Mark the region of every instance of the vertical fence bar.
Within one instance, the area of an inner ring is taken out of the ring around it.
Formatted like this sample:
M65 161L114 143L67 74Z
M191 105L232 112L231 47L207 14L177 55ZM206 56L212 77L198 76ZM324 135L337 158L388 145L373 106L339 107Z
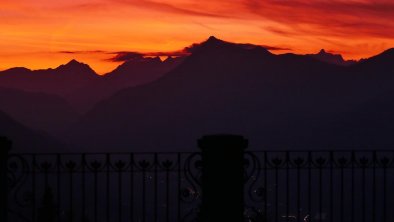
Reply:
M181 155L179 152L177 155L178 175L178 183L177 196L178 194L177 201L177 221L180 222L181 220L181 188L181 159Z
M334 198L333 200L334 193L333 186L334 188L333 174L335 161L334 163L334 154L331 150L330 155L330 222L334 222Z
M121 162L119 162L118 169L118 221L121 222L122 222L122 195L123 197L122 188L122 169Z
M355 178L354 174L355 162L355 155L354 151L352 151L351 156L351 190L352 188L351 195L351 204L352 202L351 211L351 221L354 222L355 220L355 199L355 181L354 183Z
M0 176L1 180L0 185L0 221L8 222L8 187L7 168L8 158L9 150L10 152L12 146L12 142L6 138L4 137L0 137L0 171L1 175Z
M57 154L56 168L56 173L57 193L57 221L60 222L61 220L61 182L60 178L61 168L61 155L59 154Z
M49 171L48 173L49 169L48 167L45 167L43 168L44 172L44 188L45 192L47 191L49 187L49 183L48 179Z
M322 221L323 201L323 192L322 185L323 187L322 182L322 174L323 166L321 165L319 165L319 221Z
M279 166L277 165L275 165L275 222L278 222L279 220L279 181L278 176L279 178L278 173L279 175L278 169L279 171Z
M134 220L134 155L132 154L130 154L130 188L130 222L133 222Z
M386 174L387 164L389 164L384 162L383 165L383 197L382 204L383 202L382 212L383 210L382 214L383 222L387 222L386 211L387 206L385 205L387 205L386 196L387 192L387 188L386 183L387 183Z
M372 222L375 222L376 220L376 163L377 160L376 155L376 151L373 151L372 168L372 175L373 179L372 183Z
M169 168L166 168L165 172L166 176L166 222L169 222L170 220L170 202L169 197L170 199L170 183L169 172L170 174Z
M267 178L268 162L267 164L268 159L267 155L267 151L264 151L264 194L265 198L264 203L264 218L266 222L268 221L268 186Z
M312 214L311 210L312 204L312 160L312 152L310 151L308 151L308 213L307 217L309 218L309 221L312 221Z
M301 220L301 171L301 162L300 162L298 163L297 164L297 221L300 222L301 222L302 218Z
M241 136L229 135L213 135L209 136L205 136L197 142L202 151L202 205L201 214L203 222L225 221L232 222L237 222L244 221L243 213L244 209L244 151L247 147L248 141Z
M111 222L110 217L110 201L111 203L110 196L110 173L111 163L110 154L107 154L106 157L106 199L107 203L106 204L106 216L107 222Z
M156 152L154 155L154 189L154 221L157 222L158 220L158 167L159 163L158 159L158 155Z
M87 219L86 210L86 193L85 186L86 188L85 175L85 169L86 161L85 154L82 154L81 169L81 177L82 183L81 181L82 197L82 211L81 220L84 221Z
M98 162L94 162L98 165L94 166L93 167L94 185L94 217L94 222L98 222L98 173L99 167Z
M362 222L366 222L366 184L365 184L366 182L365 177L366 179L365 173L366 175L365 169L366 171L366 167L364 164L362 167L362 184L361 182L362 186Z
M286 151L286 222L289 222L289 212L290 204L289 205L290 196L289 198L290 193L289 182L290 184L289 175L289 161L290 163L289 151Z
M37 199L36 188L36 156L34 153L32 156L32 167L31 165L32 171L32 186L31 184L32 192L32 221L35 222L36 220L36 203Z
M143 168L142 171L142 221L145 222L146 222L146 216L147 212L146 207L146 168Z
M340 179L341 183L340 188L340 221L343 222L344 220L344 167L346 166L341 165L340 170Z
M74 197L73 194L73 172L74 170L72 165L70 161L69 168L69 221L72 222L74 218L74 214L73 207L74 209L73 202Z

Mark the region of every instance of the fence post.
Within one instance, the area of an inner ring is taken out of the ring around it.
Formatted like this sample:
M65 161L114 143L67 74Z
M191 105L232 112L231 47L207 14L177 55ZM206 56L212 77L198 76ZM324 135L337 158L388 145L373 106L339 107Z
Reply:
M7 166L8 154L10 150L12 145L11 141L4 137L0 137L0 190L0 221L2 221L7 222L8 220L7 213L8 215L8 183L7 185L8 180L7 175Z
M241 136L233 135L211 135L202 137L198 142L198 145L202 151L202 203L200 221L205 222L215 222L219 221L232 222L238 222L243 221L244 201L243 197L244 191L244 151L248 145L248 141Z

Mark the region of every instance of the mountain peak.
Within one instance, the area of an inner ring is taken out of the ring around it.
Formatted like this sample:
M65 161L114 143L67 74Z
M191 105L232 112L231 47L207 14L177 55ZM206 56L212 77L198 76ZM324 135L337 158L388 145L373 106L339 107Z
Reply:
M219 39L214 36L210 36L206 41L202 43L202 45L209 46L219 46L225 44L223 43L228 43L224 41Z
M69 61L66 65L79 65L83 64L83 63L76 61L78 60L73 59Z
M343 66L347 66L351 65L355 63L355 61L351 60L344 60L341 54L336 54L328 52L324 49L322 49L316 54L307 54L307 56L309 56L317 60L328 63Z
M84 68L89 67L90 69L89 65L86 64L78 61L75 59L73 59L71 60L67 63L63 65L59 66L60 67L66 67L79 68L86 67Z
M211 36L206 40L209 41L221 41L221 40L215 37L215 36Z
M326 49L321 49L318 54L329 54L324 50Z
M95 71L88 65L84 63L82 63L74 59L72 59L67 63L63 65L58 66L56 69L62 73L70 75L71 74L74 76L80 76L81 78L81 75L86 76L97 77L97 75Z

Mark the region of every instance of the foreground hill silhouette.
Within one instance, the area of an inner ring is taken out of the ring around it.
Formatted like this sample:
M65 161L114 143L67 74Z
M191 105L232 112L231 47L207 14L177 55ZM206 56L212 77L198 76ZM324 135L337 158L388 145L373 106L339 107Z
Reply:
M58 132L63 131L69 127L76 121L78 115L64 99L58 96L42 93L27 92L19 90L3 88L0 87L0 110L6 113L12 118L17 120L32 129L42 130L56 134Z
M99 104L85 115L67 135L68 139L79 145L105 150L109 147L115 147L122 150L190 150L194 148L194 140L203 134L224 132L247 135L254 144L250 145L255 148L270 147L280 147L325 148L334 146L348 148L363 146L393 146L394 142L388 135L393 133L389 126L394 124L390 118L377 125L372 125L378 112L384 112L385 106L371 107L368 113L370 120L364 122L350 113L355 112L364 115L360 108L374 104L383 93L392 89L394 85L392 71L394 57L390 50L363 62L346 67L323 62L311 57L291 54L273 55L262 47L245 44L234 44L211 37L205 42L199 45L185 61L163 77L152 83L123 90ZM351 123L365 124L362 128L354 127ZM349 123L343 122L344 117Z
M65 150L65 145L62 143L43 132L37 131L32 130L28 128L14 120L3 112L0 110L0 135L8 137L9 139L13 141L13 147L12 152L52 152L56 150L60 152Z

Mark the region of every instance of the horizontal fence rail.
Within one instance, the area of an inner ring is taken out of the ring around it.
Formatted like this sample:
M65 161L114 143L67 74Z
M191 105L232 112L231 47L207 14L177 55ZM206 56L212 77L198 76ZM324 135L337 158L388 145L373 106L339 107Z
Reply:
M83 222L170 221L198 221L203 193L201 187L201 170L204 164L200 153L152 153L90 154L9 154L8 159L8 221L17 222ZM244 221L281 222L308 222L312 221L337 222L394 222L394 151L246 151L244 155L244 196ZM226 167L220 166L225 171Z

